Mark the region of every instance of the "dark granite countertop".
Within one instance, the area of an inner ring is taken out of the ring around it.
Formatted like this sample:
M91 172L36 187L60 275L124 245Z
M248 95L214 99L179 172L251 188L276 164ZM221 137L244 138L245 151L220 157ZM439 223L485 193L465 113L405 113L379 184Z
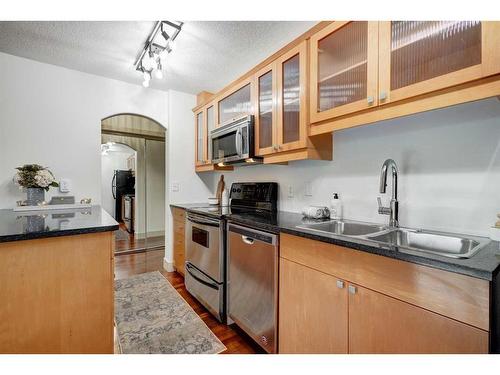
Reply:
M469 259L457 259L431 254L411 252L405 249L382 244L366 239L329 234L325 234L305 229L297 228L298 225L311 221L303 218L301 214L281 211L274 215L253 215L247 212L239 213L233 212L229 209L221 208L212 212L202 212L206 214L274 233L285 233L354 249L422 265L492 281L495 274L500 271L500 242L492 241ZM195 207L204 207L196 204L174 205L192 212L197 212Z
M7 242L52 237L74 235L118 230L118 223L100 206L92 206L91 208L81 209L52 210L42 211L20 212L15 212L11 209L0 209L0 242Z

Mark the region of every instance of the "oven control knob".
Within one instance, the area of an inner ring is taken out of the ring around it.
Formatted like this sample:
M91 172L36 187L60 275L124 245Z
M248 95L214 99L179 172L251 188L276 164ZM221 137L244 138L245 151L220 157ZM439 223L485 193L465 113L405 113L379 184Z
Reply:
M239 189L238 187L237 192L240 193L241 191L240 187Z

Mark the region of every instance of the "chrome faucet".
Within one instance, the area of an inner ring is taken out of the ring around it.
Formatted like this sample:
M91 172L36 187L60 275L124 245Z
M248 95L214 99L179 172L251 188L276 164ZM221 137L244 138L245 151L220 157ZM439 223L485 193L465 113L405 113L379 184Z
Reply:
M395 161L391 159L387 159L384 163L381 170L380 181L380 193L386 193L387 181L387 172L390 167L392 174L392 194L390 203L390 207L386 207L382 206L381 198L379 197L377 198L378 204L378 214L390 215L389 224L390 227L399 227L399 217L398 208L397 191L398 169Z

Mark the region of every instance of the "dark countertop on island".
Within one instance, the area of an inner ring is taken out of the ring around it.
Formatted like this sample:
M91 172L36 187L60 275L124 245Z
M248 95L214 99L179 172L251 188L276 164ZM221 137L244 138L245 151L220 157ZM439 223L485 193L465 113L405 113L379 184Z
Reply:
M118 230L119 224L100 206L92 206L91 208L21 212L15 212L11 209L0 209L0 242L6 242L74 235Z
M247 213L234 213L228 208L210 213L204 213L215 217L224 218L230 221L275 233L285 233L354 249L422 265L475 277L491 281L500 270L500 242L492 241L469 259L458 259L420 252L416 253L406 249L378 243L367 239L328 234L297 228L298 225L311 221L302 217L299 213L280 211L273 215L254 215ZM182 208L196 213L195 207L202 207L198 204L176 204L175 207Z

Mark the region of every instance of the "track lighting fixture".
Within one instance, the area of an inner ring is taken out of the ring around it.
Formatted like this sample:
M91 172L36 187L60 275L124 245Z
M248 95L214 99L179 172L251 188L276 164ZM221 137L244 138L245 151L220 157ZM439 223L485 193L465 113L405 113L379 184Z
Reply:
M162 68L162 63L164 63L166 58L174 49L174 42L182 28L183 22L175 21L157 21L157 22L152 32L148 37L146 42L134 65L135 69L143 73L143 86L148 88L153 74L156 79L162 79L164 75ZM158 34L161 36L157 38Z

